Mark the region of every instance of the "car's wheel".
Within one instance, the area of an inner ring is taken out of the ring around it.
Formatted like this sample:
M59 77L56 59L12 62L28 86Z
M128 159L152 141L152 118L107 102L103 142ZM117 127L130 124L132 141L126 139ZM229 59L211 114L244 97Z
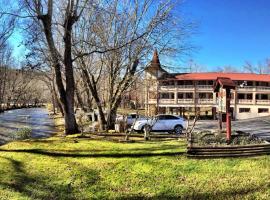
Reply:
M183 128L181 125L176 125L174 129L174 133L178 135L182 134Z

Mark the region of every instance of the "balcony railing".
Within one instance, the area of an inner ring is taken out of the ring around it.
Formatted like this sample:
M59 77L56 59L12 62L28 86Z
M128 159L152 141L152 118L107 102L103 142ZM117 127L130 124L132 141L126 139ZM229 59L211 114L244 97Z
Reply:
M180 104L193 104L195 103L194 99L177 99L177 101L174 99L159 99L158 102L160 104L173 104L171 105ZM197 103L200 104L212 104L210 105L218 104L218 102L216 102L212 99L198 99ZM238 99L236 103L239 104L253 104L253 100L251 99ZM257 99L256 102L256 104L261 105L270 105L270 99L268 100L261 100ZM156 104L157 102L157 100L155 99L149 99L148 103ZM232 98L230 102L232 106L234 103L234 98L233 100Z
M197 89L202 90L213 90L213 86L211 85L197 85Z
M162 90L175 90L176 89L175 85L170 85L166 86L161 86L159 87L161 91Z
M252 104L253 100L251 99L238 99L238 103L241 104Z
M162 104L175 104L175 99L159 99L159 103Z
M238 90L243 91L254 91L252 90L257 91L270 91L270 87L264 86L246 86L242 87L237 87Z
M263 105L267 104L270 104L270 100L256 100L256 104L265 104Z
M253 86L246 86L242 87L237 87L238 90L243 91L251 91L255 89L257 87Z
M178 104L193 104L194 103L194 99L178 99L177 103L178 101Z
M201 104L213 104L214 103L213 99L198 99L198 103Z
M256 87L257 91L270 91L270 87L264 86L258 86Z

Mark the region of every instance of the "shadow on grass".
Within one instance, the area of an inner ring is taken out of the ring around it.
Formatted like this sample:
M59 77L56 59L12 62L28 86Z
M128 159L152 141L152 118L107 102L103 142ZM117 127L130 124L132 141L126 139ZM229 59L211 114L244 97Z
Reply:
M78 154L63 152L45 151L41 149L22 149L12 150L0 149L0 152L10 152L25 153L29 153L43 155L55 157L62 157L81 158L137 158L144 157L163 156L176 156L185 154L185 152L173 152L153 153L109 153L91 154L87 153L89 154L82 153L84 154Z
M138 200L142 199L153 200L172 200L176 199L178 200L182 199L184 200L188 199L197 200L207 200L211 199L216 200L221 199L219 200L228 199L246 199L248 196L248 199L257 199L255 194L253 194L257 192L260 193L267 190L269 188L269 184L267 183L263 183L265 184L256 185L252 185L252 184L245 188L233 188L222 191L213 191L212 193L208 192L202 193L204 192L193 191L195 190L188 192L189 193L179 195L175 194L168 194L171 192L166 192L156 195L149 197L142 195L132 195L122 196L115 199L119 200Z
M51 180L52 177L45 177L41 172L36 175L30 174L25 170L22 162L13 159L8 157L0 156L0 158L5 159L9 161L11 165L11 173L7 176L9 180L0 179L0 186L9 190L13 190L15 192L19 192L22 196L20 197L27 197L30 199L61 199L72 200L79 199L76 197L80 196L80 193L72 181L65 180L60 183L57 179L53 182ZM88 179L88 183L94 184L99 179L99 175L96 171L87 169L89 174L92 176L87 176ZM71 179L75 177L72 177L68 179Z

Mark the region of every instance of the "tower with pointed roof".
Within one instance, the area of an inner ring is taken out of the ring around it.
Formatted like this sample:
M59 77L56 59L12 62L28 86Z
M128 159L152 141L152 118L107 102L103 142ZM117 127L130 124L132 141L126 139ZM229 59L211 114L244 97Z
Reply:
M164 73L167 73L161 66L157 50L155 50L153 56L152 60L151 61L147 67L145 69L145 73L150 75L156 78L160 78Z
M155 50L151 61L145 69L145 87L146 85L145 91L146 89L145 95L146 93L145 100L145 107L146 115L153 115L158 114L158 105L159 97L158 93L159 87L158 79L162 77L164 74L168 74L167 73L161 66L157 50ZM155 99L154 101L152 100Z

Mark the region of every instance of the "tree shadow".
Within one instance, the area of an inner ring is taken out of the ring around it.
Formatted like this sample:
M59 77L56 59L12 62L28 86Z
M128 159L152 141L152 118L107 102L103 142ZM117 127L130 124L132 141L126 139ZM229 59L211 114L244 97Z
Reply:
M145 157L164 156L177 156L182 155L187 153L185 152L172 152L154 153L134 153L136 152L128 153L111 153L113 152L107 153L100 153L96 154L90 153L71 153L55 151L45 151L41 149L16 149L14 150L0 149L0 152L8 152L27 153L36 154L49 156L54 157L60 157L79 158L138 158Z
M70 182L66 182L55 180L52 182L50 177L44 177L43 173L38 173L38 175L33 175L26 172L22 162L7 157L1 156L0 157L7 160L11 163L12 168L12 172L9 176L10 181L0 179L0 186L9 190L12 190L30 198L31 199L57 199L61 200L62 199L73 200L77 199L76 196L80 196L80 192L74 185L73 187L72 176ZM94 184L100 179L99 173L91 169L87 169L87 173L86 175L88 179L88 183Z
M177 200L183 199L184 200L190 199L195 200L207 200L211 199L216 200L221 199L219 200L228 199L246 199L248 195L252 195L247 199L257 199L254 195L255 192L262 192L262 189L266 191L269 187L269 183L265 183L263 184L257 185L251 184L244 188L233 188L222 191L205 192L195 191L193 190L184 194L179 195L175 194L171 194L170 195L171 191L161 193L150 197L143 195L132 195L122 196L115 199L120 200L138 200L142 199L155 200Z

